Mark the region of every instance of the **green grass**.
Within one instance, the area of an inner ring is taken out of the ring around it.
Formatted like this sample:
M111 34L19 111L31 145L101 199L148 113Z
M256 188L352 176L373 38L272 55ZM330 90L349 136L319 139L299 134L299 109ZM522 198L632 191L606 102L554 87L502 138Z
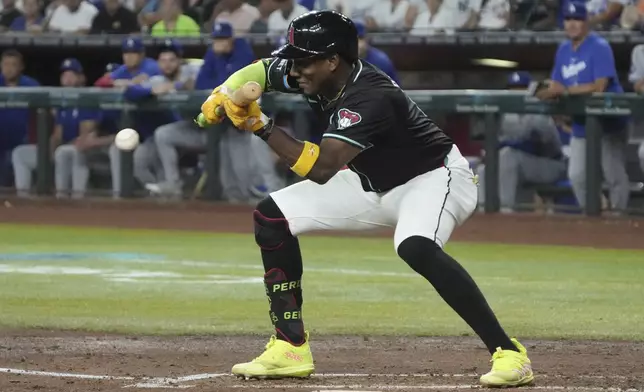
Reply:
M270 329L265 295L261 281L262 267L252 236L160 231L91 229L38 226L0 225L0 326L7 328L37 327L156 334L228 333L268 333ZM447 250L464 265L477 281L510 334L526 337L559 338L644 339L644 252L629 250L604 250L585 248L451 243ZM304 318L313 333L443 335L471 334L470 330L442 301L426 281L412 272L395 254L390 239L303 237L301 241L305 261L304 292ZM46 253L63 253L69 255L50 255Z

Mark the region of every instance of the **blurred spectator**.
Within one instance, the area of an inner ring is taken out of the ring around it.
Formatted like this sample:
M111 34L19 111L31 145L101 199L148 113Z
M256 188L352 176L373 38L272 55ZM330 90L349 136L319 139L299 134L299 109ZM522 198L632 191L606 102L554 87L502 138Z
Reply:
M566 34L568 39L560 44L555 57L549 88L537 91L537 96L542 99L552 99L564 95L583 95L606 92L624 93L618 77L612 48L604 38L591 31L587 20L588 12L585 3L568 3L564 12ZM615 211L622 211L627 207L629 195L629 181L625 166L625 152L628 130L628 118L620 116L601 117L600 122L603 133L601 158L604 177L609 189L611 206ZM572 123L572 136L570 144L570 159L568 173L574 192L580 206L584 207L586 200L586 135L585 122L578 119Z
M195 83L195 89L200 90L211 90L220 85L233 73L254 61L255 57L251 46L244 38L235 38L232 26L228 23L223 22L215 24L212 35L213 40L212 45L207 51L204 58L204 62L200 70Z
M310 11L307 8L295 2L295 0L273 0L279 7L269 15L267 22L267 28L269 33L276 34L284 34L288 28L291 21L297 17Z
M154 59L146 57L143 43L140 37L129 37L123 40L123 64L109 75L113 86L123 88L125 98L131 98L131 88L146 82L155 76L162 74L158 65ZM130 113L132 126L139 134L141 143L134 152L134 162L149 162L151 157L155 154L154 144L151 138L155 128L165 123L173 121L173 119L168 120L168 115L164 112L135 111ZM121 189L120 173L121 169L120 152L112 143L109 150L114 197L120 197ZM156 181L148 176L150 172L148 167L134 166L134 176L144 183Z
M260 15L258 19L251 25L250 32L257 34L264 34L268 32L268 20L271 14L278 8L278 4L273 0L260 0L257 6Z
M84 0L64 0L53 12L47 26L47 31L80 34L89 32L94 18L98 13L98 9L90 3Z
M316 0L312 9L319 10L323 10L328 9L336 11L350 18L352 17L352 13L351 2L350 0Z
M560 0L515 0L511 2L511 10L510 27L517 29L542 30L552 30L557 28L560 5Z
M32 116L29 109L19 109L0 109L0 124L2 124L0 131L0 186L8 186L10 169L11 151L17 146L27 142L28 128ZM41 85L36 80L23 74L24 64L22 54L14 49L9 49L0 54L0 88L5 87L36 87Z
M176 168L176 179L173 171L164 170L167 165L162 165L159 152L156 148L159 132L163 133L163 129L171 129L173 133L182 133L183 129L197 128L192 120L181 121L180 115L173 111L154 112L158 128L154 131L157 136L148 138L148 143L145 147L147 153L135 154L134 170L136 178L147 188L153 191L161 189L170 189L170 185L178 185L172 188L171 196L180 196L181 187L178 181L178 160L172 168ZM168 38L161 48L157 60L161 71L160 75L154 76L140 84L128 87L125 92L125 96L128 100L137 101L163 95L181 90L188 90L192 89L195 76L193 67L183 64L181 44ZM162 178L168 181L161 182Z
M411 26L406 25L405 20L410 4L408 0L378 0L368 12L365 19L366 27L370 30L378 30L382 31L389 30L408 30Z
M485 30L498 30L506 28L509 26L511 18L511 11L510 0L483 0L483 3L478 23L478 28Z
M127 34L139 32L140 28L138 24L137 17L133 12L123 6L119 0L103 0L103 6L93 20L90 31L90 34Z
M260 13L258 9L246 3L242 0L220 0L214 9L211 17L210 18L211 22L225 22L230 23L233 27L235 34L239 34L248 33L253 23L260 18Z
M415 21L410 34L423 36L434 34L439 31L443 31L447 33L453 33L457 30L468 30L476 28L478 21L481 8L482 0L427 0L427 10L419 14Z
M629 4L632 0L588 0L586 4L587 9L590 16L588 22L591 28L600 29L608 29L618 24L620 19L621 14L625 6ZM570 0L566 1L562 1L562 8L567 6L570 2Z
M160 0L138 0L136 4L138 9L139 6L142 6L138 12L138 18L139 24L146 32L154 25L161 20L161 15L159 11L160 5Z
M210 90L221 84L236 71L250 64L255 58L249 43L242 38L235 38L232 25L224 22L216 23L213 29L213 45L207 51L194 88L200 90ZM242 132L231 127L221 134L220 149L220 174L224 196L230 201L247 201L251 196L253 178L250 147L252 138L248 132ZM155 133L156 148L163 163L165 182L158 184L152 184L147 188L155 193L177 196L181 188L178 166L178 155L177 148L187 148L191 150L206 149L206 133L189 121L169 124L158 129Z
M310 11L316 9L315 6L316 0L298 0L298 3L303 6L307 8ZM317 8L320 9L327 9L325 8Z
M141 38L137 37L129 37L123 40L122 47L122 52L123 64L111 73L109 77L112 86L123 88L132 84L136 84L148 79L152 76L160 74L157 62L153 59L145 56L145 49Z
M7 31L15 20L21 16L21 12L17 9L15 0L2 0L3 8L0 12L0 32Z
M360 22L355 22L358 33L359 57L376 66L386 74L397 84L399 84L399 80L394 66L387 54L380 50L370 45L367 38L365 36L365 25Z
M373 6L376 0L348 0L347 4L350 8L349 14L351 15L351 18L358 20L363 20L366 18L369 11Z
M641 94L644 93L644 44L641 44L634 47L631 53L631 62L629 75L628 77L629 81L633 86L634 91Z
M504 113L501 117L499 142L499 194L502 212L514 212L517 202L517 194L531 184L553 184L566 177L566 164L558 131L552 118L548 115ZM525 91L532 80L528 72L514 72L508 77L507 89ZM476 170L480 180L479 193L479 204L483 205L485 201L484 182L485 165L479 165Z
M15 19L11 25L9 30L16 32L39 33L43 31L43 23L44 19L42 15L41 4L40 0L24 0L24 11L23 15Z
M67 198L70 194L70 182L71 184L71 193L74 198L80 198L84 196L89 178L89 170L86 153L96 147L95 143L97 127L100 116L98 109L79 108L57 108L54 131L50 140L51 153L54 159L56 198ZM18 146L13 152L12 157L14 168L16 187L19 196L28 196L32 183L32 172L36 169L38 152L36 144ZM85 79L82 66L77 59L70 58L63 61L60 69L61 73L60 80L61 87L70 88L83 87Z
M176 36L201 36L200 26L189 16L183 14L183 8L180 0L161 0L160 7L160 12L162 19L153 26L150 34L157 37Z

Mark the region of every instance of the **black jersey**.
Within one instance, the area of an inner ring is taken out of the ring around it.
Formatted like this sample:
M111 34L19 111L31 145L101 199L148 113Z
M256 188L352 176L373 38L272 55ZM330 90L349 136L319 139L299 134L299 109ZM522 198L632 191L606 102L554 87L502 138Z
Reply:
M405 183L415 177L442 166L452 146L453 142L389 77L368 62L358 60L342 95L334 102L330 103L320 96L305 96L319 120L329 124L322 138L333 138L341 140L362 150L348 165L351 170L359 175L364 191L383 192ZM295 80L289 76L290 61L281 59L265 59L268 90L292 93L301 93Z

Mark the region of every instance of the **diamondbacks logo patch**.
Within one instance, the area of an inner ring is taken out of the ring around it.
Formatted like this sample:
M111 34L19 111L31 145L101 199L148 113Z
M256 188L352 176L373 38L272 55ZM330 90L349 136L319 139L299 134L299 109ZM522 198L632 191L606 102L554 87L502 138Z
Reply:
M362 121L361 115L348 109L343 108L338 111L338 122L337 129L344 129L359 123Z

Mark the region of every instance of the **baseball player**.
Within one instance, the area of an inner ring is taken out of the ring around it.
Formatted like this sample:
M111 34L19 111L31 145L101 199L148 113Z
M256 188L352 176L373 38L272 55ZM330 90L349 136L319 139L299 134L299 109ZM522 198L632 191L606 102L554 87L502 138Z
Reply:
M255 239L261 250L265 272L264 279L270 306L270 316L276 331L262 355L250 362L234 365L232 373L247 378L307 377L314 372L314 364L302 316L302 263L298 235L315 230L362 230L395 226L394 244L398 254L408 265L431 283L439 294L480 337L492 355L492 370L479 379L485 386L517 386L530 383L534 377L526 350L517 340L508 337L475 282L460 264L442 250L454 229L465 222L475 209L477 202L477 187L468 163L448 136L387 76L372 65L358 58L358 38L355 23L335 11L312 11L294 19L288 27L288 43L272 53L274 58L260 60L235 73L212 93L203 105L198 121L201 125L220 122L225 114L238 128L250 131L263 140L299 175L308 179L272 193L258 204L254 213ZM265 90L303 94L321 121L328 125L319 145L294 139L263 114L256 101L246 107L235 106L229 94L249 81L258 82Z
M70 183L71 185L71 195L75 198L82 198L85 194L90 172L87 160L87 152L94 147L95 134L100 118L100 112L94 109L76 108L57 108L56 113L55 127L50 142L55 168L55 178L56 196L61 199L70 196ZM28 196L31 185L33 171L37 165L37 146L33 144L17 146L12 155L16 186L18 195L22 197ZM84 76L83 69L79 61L74 58L68 58L63 61L60 68L60 82L62 87L71 88L82 87L84 83Z
M567 166L562 149L562 143L554 121L550 116L538 114L527 114L505 113L500 117L499 182L499 195L502 213L514 212L517 204L517 196L526 184L551 184L566 178L566 170ZM508 89L525 91L531 82L531 76L528 72L518 71L509 75L507 83ZM479 193L479 205L484 205L484 195L485 165L481 164L476 169L480 182Z
M623 92L616 70L613 53L609 43L602 37L589 31L588 14L585 2L569 2L563 10L565 21L565 28L568 39L558 46L549 86L537 92L537 98L550 99L569 94L585 94L606 92L617 93ZM628 119L624 117L613 116L600 119L603 133L602 142L601 162L605 181L608 185L611 206L614 211L622 211L626 209L630 193L628 176L625 165L625 151L628 134L627 127ZM574 193L582 209L586 203L586 132L583 118L573 120L568 174Z

